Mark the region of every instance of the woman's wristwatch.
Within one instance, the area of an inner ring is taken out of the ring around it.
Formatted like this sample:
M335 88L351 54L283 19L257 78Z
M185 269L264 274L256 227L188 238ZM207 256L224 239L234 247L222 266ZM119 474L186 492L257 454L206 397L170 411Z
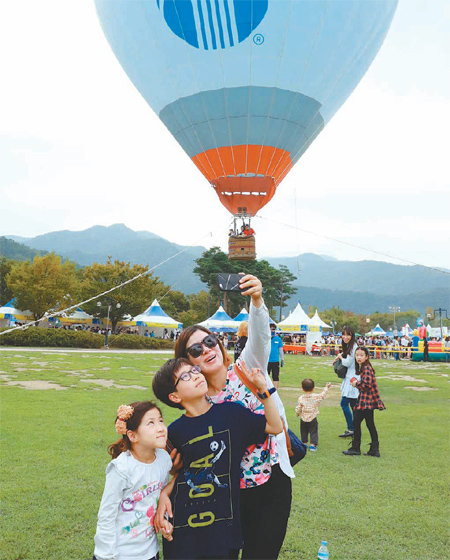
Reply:
M276 388L274 387L271 388L261 393L259 392L257 392L257 396L262 400L266 399L267 398L276 391Z

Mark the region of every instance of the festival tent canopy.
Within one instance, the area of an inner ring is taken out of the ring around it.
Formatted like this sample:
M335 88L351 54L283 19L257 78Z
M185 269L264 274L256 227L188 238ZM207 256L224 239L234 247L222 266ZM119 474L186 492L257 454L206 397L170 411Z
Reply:
M323 328L331 328L331 326L325 323L320 317L318 313L317 308L314 315L310 320L309 325L311 326L315 326Z
M0 308L0 319L10 320L15 321L33 321L33 315L31 311L27 310L23 311L16 308L15 306L16 298L14 298Z
M240 312L233 320L236 322L248 321L249 315L248 311L243 307Z
M232 320L236 322L248 321L249 317L249 314L247 310L243 307L240 312L240 313ZM276 321L274 321L269 315L269 324L273 324L277 325Z
M386 333L380 326L378 323L375 328L369 333L370 335L375 336L385 335Z
M94 317L91 315L85 312L78 306L74 312L67 316L62 316L60 319L61 323L70 323L74 324L91 323L94 321Z
M160 305L156 298L155 298L150 306L142 313L134 317L133 320L128 323L131 326L135 325L140 326L156 328L171 328L173 329L182 328L182 324L177 321L166 314Z
M307 332L308 328L310 324L310 319L304 311L301 306L300 302L299 302L293 312L285 319L278 324L278 329L284 332L291 332L296 333Z
M415 333L414 332L413 330L407 322L401 329L401 333L402 335L411 336Z
M237 332L237 322L232 319L225 311L222 305L220 305L216 312L212 316L199 324L205 327L214 332Z

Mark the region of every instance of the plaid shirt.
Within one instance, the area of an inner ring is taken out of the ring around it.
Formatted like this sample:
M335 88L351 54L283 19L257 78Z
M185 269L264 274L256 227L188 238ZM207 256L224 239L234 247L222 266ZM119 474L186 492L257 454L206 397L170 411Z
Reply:
M305 422L310 422L316 418L319 413L319 409L318 408L320 403L326 396L328 391L328 387L325 387L323 391L319 394L309 393L304 394L299 397L295 411L297 416L301 416L301 420Z
M385 409L385 406L381 400L373 368L367 364L362 369L360 374L361 378L356 384L356 386L359 390L359 397L355 409L359 410L370 409L377 409L381 410Z

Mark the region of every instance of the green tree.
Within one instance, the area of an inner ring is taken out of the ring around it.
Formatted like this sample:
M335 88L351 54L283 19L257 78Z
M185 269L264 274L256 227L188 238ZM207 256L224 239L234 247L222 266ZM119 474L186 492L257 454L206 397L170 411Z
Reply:
M333 306L331 309L322 311L320 314L322 319L327 323L334 326L334 332L340 332L344 326L350 327L356 332L361 332L360 328L360 319L354 313L342 310L339 306Z
M85 267L83 276L82 289L82 299L87 299L101 293L137 276L143 274L140 278L97 299L82 306L86 311L97 317L107 317L108 307L112 331L114 332L119 321L124 319L128 315L135 316L142 312L150 305L154 298L162 295L170 289L157 277L153 277L151 273L146 274L148 270L148 266L127 263L116 260L112 262L110 256L105 264L94 263L93 265Z
M7 283L8 287L17 299L17 307L24 310L29 309L33 314L35 320L41 318L45 312L54 309L63 309L72 303L77 290L76 265L68 261L62 262L61 258L53 253L49 253L44 256L36 256L32 261L18 262L13 265L7 276Z
M188 297L183 292L169 289L159 295L156 296L160 304L163 308L166 313L174 318L179 319L182 313L189 310L189 302ZM158 292L161 292L161 287L158 287Z
M277 298L279 302L279 322L282 318L282 312L285 305L289 298L297 292L297 288L293 287L292 284L297 278L294 274L293 275L286 265L279 265L279 277L276 284L278 291Z
M15 262L14 260L8 259L0 255L0 306L10 301L14 296L13 292L8 285L6 279L8 274L10 273L11 269Z
M203 253L202 257L196 260L194 271L208 287L210 296L210 305L217 307L219 303L223 301L225 309L230 316L236 316L246 302L239 293L231 292L220 292L217 283L216 276L218 272L238 273L242 272L257 276L263 284L263 297L271 315L274 307L279 306L283 307L288 298L297 291L290 285L296 278L286 266L282 265L277 269L271 266L266 260L244 261L229 261L226 255L217 246Z
M242 271L242 264L229 261L226 254L218 247L213 247L203 253L201 257L195 260L196 265L192 272L198 275L201 281L208 286L209 296L209 304L214 307L214 312L219 304L223 302L225 309L231 316L239 305L239 299L242 304L242 297L238 294L227 292L221 292L218 286L217 279L217 273L223 272L232 273L238 273Z
M210 314L209 305L210 307L210 295L207 291L203 290L195 294L190 294L188 297L189 305L189 309L181 314L180 318L183 325L185 327L199 323L207 319Z

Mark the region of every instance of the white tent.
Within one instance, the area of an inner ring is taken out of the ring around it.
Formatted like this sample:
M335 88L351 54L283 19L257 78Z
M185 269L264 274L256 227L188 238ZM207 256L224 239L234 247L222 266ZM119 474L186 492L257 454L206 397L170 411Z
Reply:
M62 316L60 319L61 323L70 323L74 324L93 323L93 316L85 312L79 307L77 307L74 312L67 316Z
M331 326L325 323L320 317L318 313L317 308L314 315L311 319L310 317L310 321L309 326L314 326L322 328L331 328Z
M177 328L182 327L182 324L172 318L166 314L160 305L157 299L155 298L150 306L142 313L134 317L133 320L137 325L142 324L142 326L152 327Z
M243 307L239 313L233 320L240 323L243 321L248 321L249 315L249 314L245 307Z
M278 324L278 329L283 332L302 333L306 333L310 324L310 319L304 311L301 306L300 302L299 302L293 312L285 319Z
M27 310L23 311L16 308L15 306L16 298L14 298L3 306L0 307L0 326L9 326L13 325L17 322L23 323L33 321L33 315L31 311Z
M408 323L406 323L401 329L401 334L408 336L412 336L414 332L412 328L410 327Z
M170 330L175 330L182 327L182 323L180 323L166 314L160 305L156 298L155 298L150 306L142 313L136 316L131 321L122 321L118 323L118 326L123 327L131 327L135 326L139 327L139 333L142 334L148 329L152 329L157 336L162 336L165 329Z
M386 333L380 326L378 323L375 328L367 334L373 336L378 336L385 335Z
M238 327L238 322L233 320L225 311L222 305L220 305L216 312L212 316L199 324L205 327L214 332L236 332Z

